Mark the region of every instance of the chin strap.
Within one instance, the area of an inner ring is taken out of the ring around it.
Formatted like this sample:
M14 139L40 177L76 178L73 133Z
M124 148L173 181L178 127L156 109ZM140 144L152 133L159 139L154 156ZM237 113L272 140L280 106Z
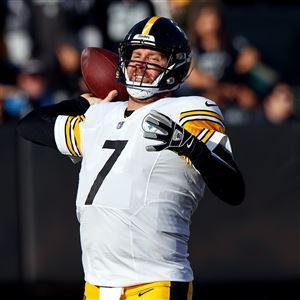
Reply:
M129 87L127 86L126 88L129 95L134 98L139 99L146 99L152 97L155 93L150 89L135 88Z

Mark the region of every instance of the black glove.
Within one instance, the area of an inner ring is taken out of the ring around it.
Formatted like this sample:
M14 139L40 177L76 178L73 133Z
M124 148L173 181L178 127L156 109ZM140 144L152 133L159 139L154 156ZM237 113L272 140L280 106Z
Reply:
M144 137L148 139L155 140L163 142L156 145L152 145L146 146L146 151L160 151L166 149L173 151L179 155L184 155L189 157L194 148L196 144L202 143L198 141L196 137L191 134L182 127L167 116L161 113L154 110L151 110L149 114L145 117L143 121ZM157 129L160 132L153 132L153 128Z

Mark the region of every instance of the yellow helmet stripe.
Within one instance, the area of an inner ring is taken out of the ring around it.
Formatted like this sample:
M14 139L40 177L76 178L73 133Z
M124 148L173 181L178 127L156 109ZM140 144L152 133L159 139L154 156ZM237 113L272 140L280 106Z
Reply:
M157 19L161 18L158 16L154 16L152 17L151 17L145 25L142 32L143 35L148 35L152 27L157 20Z

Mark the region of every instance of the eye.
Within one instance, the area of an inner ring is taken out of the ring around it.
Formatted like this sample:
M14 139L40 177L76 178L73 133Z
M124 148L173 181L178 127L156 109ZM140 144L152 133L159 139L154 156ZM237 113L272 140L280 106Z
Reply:
M138 53L132 53L131 59L134 60L136 60L140 58L142 56Z
M153 57L149 57L149 61L156 62L160 62L160 61L159 57L155 56L151 56Z

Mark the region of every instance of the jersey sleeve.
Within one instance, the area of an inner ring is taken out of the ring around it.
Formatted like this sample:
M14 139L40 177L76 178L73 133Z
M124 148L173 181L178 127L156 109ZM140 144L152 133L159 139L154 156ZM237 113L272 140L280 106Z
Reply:
M54 129L55 141L57 145L58 150L63 154L73 157L82 157L83 153L82 153L80 133L80 123L84 121L85 117L84 115L76 116L71 116L59 115L56 120Z
M210 101L211 106L203 106L203 105L198 108L187 110L182 111L179 117L179 123L182 127L195 136L202 142L205 143L208 148L213 151L217 145L222 144L227 150L231 152L231 148L230 143L228 138L225 134L225 130L224 119L222 114L217 105Z

